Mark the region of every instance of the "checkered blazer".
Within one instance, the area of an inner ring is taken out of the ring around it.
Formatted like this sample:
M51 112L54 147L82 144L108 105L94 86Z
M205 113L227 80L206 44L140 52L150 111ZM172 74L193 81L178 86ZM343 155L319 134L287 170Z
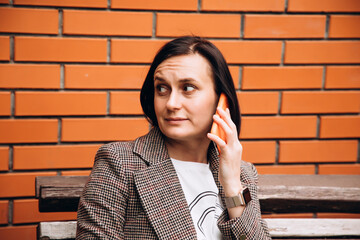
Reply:
M79 203L76 239L196 239L196 233L185 196L173 165L168 154L162 135L158 128L154 128L146 135L130 142L116 142L103 145L98 151L95 158L94 166ZM230 220L226 209L218 219L218 225L224 239L271 239L265 222L261 219L259 202L257 195L257 182L258 178L256 169L251 163L242 162L241 180L242 184L250 189L252 200L246 207L241 217ZM218 180L219 159L215 145L211 144L208 155L210 166L224 205L224 191Z

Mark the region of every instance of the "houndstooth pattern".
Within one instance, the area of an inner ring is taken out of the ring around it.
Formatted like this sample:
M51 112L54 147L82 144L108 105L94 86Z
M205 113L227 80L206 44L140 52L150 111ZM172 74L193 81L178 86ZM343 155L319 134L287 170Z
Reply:
M97 152L93 168L80 200L78 212L77 231L76 239L196 239L196 233L184 194L176 173L169 156L161 133L158 128L154 128L146 135L130 142L117 142L104 145ZM248 239L271 239L265 222L261 219L259 202L257 196L257 173L255 167L250 163L242 162L241 182L249 188L253 199L246 207L241 217L230 220L225 210L219 219L218 224L224 239L239 239L245 235ZM213 144L209 150L208 156L213 174L224 204L224 192L218 180L219 161L216 148Z

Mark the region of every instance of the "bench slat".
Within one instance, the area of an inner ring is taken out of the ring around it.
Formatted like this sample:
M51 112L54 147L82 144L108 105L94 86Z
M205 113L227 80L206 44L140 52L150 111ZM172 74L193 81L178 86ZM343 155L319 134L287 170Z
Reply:
M298 237L300 238L305 237L315 239L324 239L329 236L334 237L360 237L360 219L265 219L269 227L270 234L274 238L281 238ZM47 236L51 239L74 239L76 234L76 221L72 221L68 222L42 222L39 226L39 237L45 239Z
M283 213L320 212L360 213L360 176L354 175L259 175L259 196L262 212ZM43 177L37 177L36 184L36 195L39 199L39 209L42 212L69 211L76 211L82 190L87 180L88 176L70 176L59 176Z
M360 219L266 219L270 232L273 237L325 237L356 236L360 236Z

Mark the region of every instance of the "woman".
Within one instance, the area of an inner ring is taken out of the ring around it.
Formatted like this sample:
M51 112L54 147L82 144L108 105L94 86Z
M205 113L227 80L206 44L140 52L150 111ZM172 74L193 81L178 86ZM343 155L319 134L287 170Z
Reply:
M151 131L146 135L131 142L117 142L104 145L97 152L93 169L80 201L78 213L77 239L219 239L271 239L265 223L261 218L259 202L257 196L257 172L253 165L241 160L242 147L238 139L240 128L240 114L234 85L226 63L220 51L208 41L198 37L180 37L166 44L156 55L141 90L141 104L145 114L152 125ZM213 122L217 123L226 133L226 141L209 132ZM227 96L229 109L223 110L216 107L221 92ZM220 156L216 146L220 148ZM217 111L219 116L213 114Z

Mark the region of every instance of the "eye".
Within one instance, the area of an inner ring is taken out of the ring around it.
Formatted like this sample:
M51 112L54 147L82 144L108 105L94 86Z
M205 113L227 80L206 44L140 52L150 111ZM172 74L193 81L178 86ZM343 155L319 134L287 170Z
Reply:
M184 87L184 91L187 92L191 92L195 90L195 86L191 85L185 85Z
M156 90L156 91L159 95L163 95L166 94L167 90L168 92L168 87L164 86L166 85L160 84L155 86Z

